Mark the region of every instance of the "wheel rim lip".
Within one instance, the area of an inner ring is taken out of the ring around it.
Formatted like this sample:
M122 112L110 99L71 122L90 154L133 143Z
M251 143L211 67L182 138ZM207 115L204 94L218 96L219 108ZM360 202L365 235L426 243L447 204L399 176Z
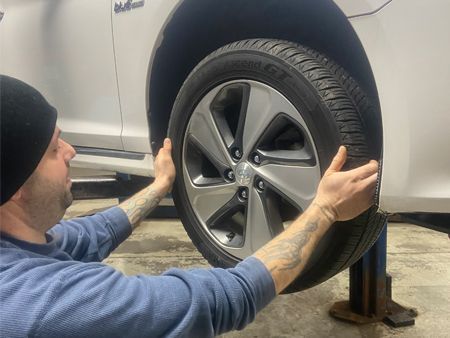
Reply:
M205 92L193 109L186 126L186 132L190 129L190 125L193 117L200 106L206 104L210 105L213 100L209 100L209 102L205 102L206 97L211 96L214 98L219 94L221 90L230 85L237 84L248 84L252 88L257 87L261 87L272 92L281 97L296 111L296 121L299 122L311 143L312 150L316 163L315 167L317 171L319 181L321 176L321 169L317 150L311 132L304 119L301 113L289 99L276 89L265 83L260 81L242 78L228 81L219 84ZM197 220L201 224L201 229L204 233L213 243L217 247L223 252L235 259L244 259L239 253L239 248L228 246L220 241L211 231L206 224L206 221L202 218L197 209L191 201L192 199L188 192L190 184L195 185L194 180L190 177L186 162L188 139L188 133L185 132L183 139L182 154L182 168L183 182L189 202L189 207L194 213ZM252 181L255 174L255 165L243 159L235 163L231 160L230 167L235 173L238 166L244 163L248 164L252 169ZM233 188L245 186L250 187L252 183L243 185L237 184L237 178L235 181L223 186L227 186Z

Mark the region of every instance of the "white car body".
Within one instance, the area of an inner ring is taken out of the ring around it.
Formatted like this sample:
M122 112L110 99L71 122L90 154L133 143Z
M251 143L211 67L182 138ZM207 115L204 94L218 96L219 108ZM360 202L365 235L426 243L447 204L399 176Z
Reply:
M115 13L116 0L0 0L0 11L5 13L0 23L0 73L16 77L35 86L59 111L58 123L66 140L76 146L123 151L137 154L136 159L79 154L74 161L74 165L144 175L153 175L152 151L148 115L150 108L149 90L156 85L150 81L155 55L164 38L164 29L184 0L133 1L140 6L128 11ZM388 212L427 212L450 213L450 158L449 154L450 134L447 130L450 123L450 68L448 64L450 49L448 42L450 2L445 0L334 0L336 4L348 19L363 47L373 73L382 115L383 155L380 208Z

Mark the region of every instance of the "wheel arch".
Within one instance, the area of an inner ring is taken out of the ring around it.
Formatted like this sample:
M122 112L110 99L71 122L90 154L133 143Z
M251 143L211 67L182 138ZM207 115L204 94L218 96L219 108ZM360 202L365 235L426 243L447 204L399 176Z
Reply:
M248 0L244 2L239 0L185 0L176 9L161 33L161 43L155 53L149 72L149 117L151 132L151 142L154 153L161 145L163 139L166 135L172 107L178 92L189 73L202 59L215 50L231 42L252 38L269 38L286 40L306 45L330 57L344 68L361 86L375 107L375 116L362 116L374 130L368 132L376 138L377 152L381 151L382 137L380 109L377 90L374 78L367 56L361 43L347 18L332 0Z

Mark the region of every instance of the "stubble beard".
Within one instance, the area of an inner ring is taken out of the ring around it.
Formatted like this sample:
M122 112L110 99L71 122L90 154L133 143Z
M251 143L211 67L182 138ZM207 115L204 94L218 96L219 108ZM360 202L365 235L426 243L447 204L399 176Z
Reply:
M61 208L65 214L65 212L72 204L73 202L73 196L70 190L68 188L64 193L63 197L59 200L61 200Z
M53 196L59 195L56 199L52 201L51 200L46 204L54 204L55 206L55 215L58 211L58 217L56 217L58 221L63 218L64 215L66 211L72 204L73 200L73 196L69 188L66 186L64 190L59 190L61 189L53 185L53 192L54 192ZM56 205L60 205L57 209Z
M42 231L46 231L60 221L63 217L67 209L73 203L73 196L68 186L64 185L59 182L54 182L37 175L29 181L29 189L31 197L28 204L29 208L29 213L34 222L34 227L38 228Z

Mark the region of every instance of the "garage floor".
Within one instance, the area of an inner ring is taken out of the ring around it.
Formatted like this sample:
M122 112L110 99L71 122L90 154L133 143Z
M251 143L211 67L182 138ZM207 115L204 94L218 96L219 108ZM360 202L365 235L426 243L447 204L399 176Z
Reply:
M328 316L328 310L335 301L346 300L348 295L348 270L315 288L296 294L280 296L257 316L255 322L242 331L226 334L221 337L382 337L450 337L450 241L447 235L407 224L394 223L388 226L388 271L393 277L393 299L402 305L416 308L419 313L414 327L398 329L391 329L383 324L375 324L357 326L336 320ZM120 246L105 262L128 274L158 274L171 267L189 268L194 267L208 267L207 263L195 249L178 220L150 220L142 224L129 239ZM72 217L116 204L116 200L97 200L93 201L76 202L68 211L65 217Z

